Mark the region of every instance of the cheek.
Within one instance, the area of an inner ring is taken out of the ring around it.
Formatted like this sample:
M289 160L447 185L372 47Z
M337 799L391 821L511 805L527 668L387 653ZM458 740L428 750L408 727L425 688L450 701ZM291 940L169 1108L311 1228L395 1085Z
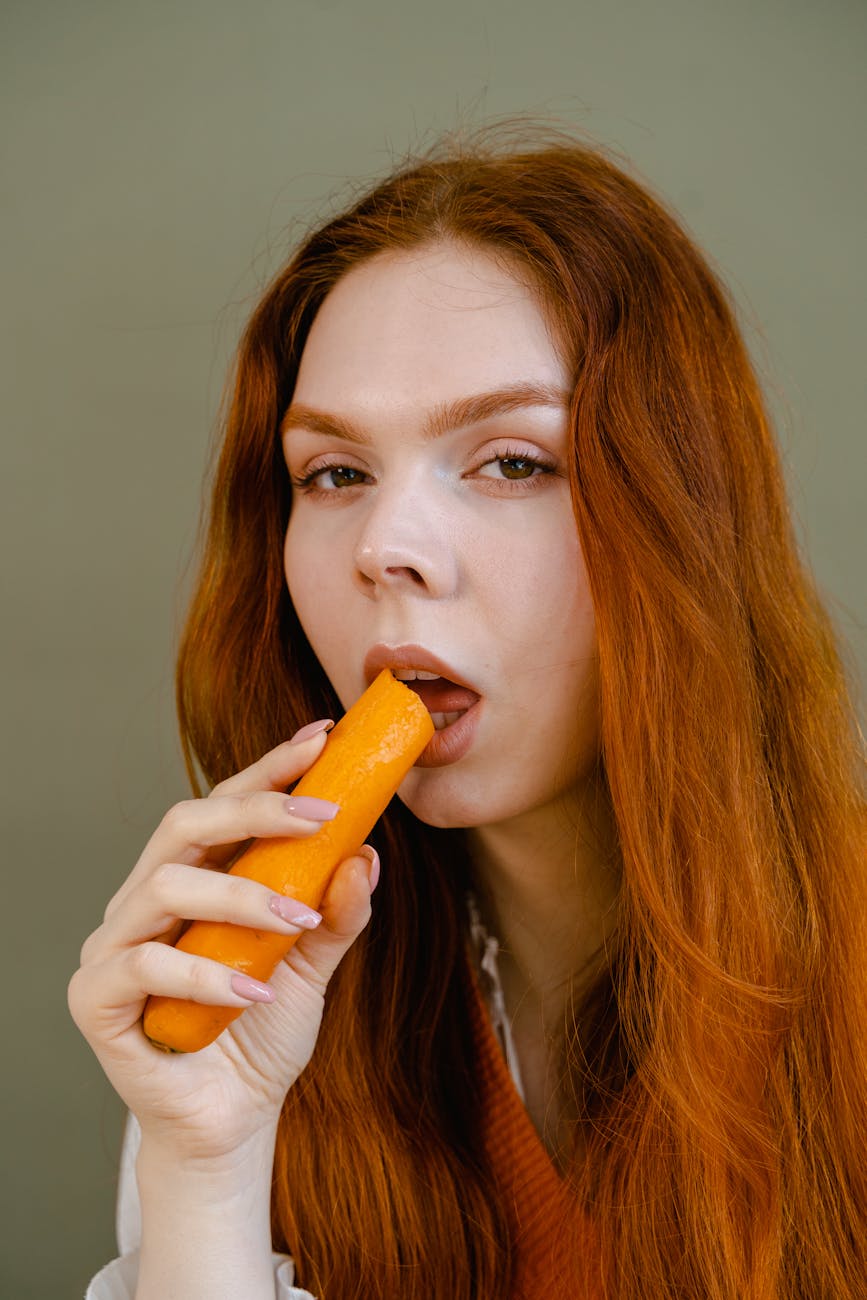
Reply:
M570 518L562 527L539 530L537 534L518 534L494 552L490 570L492 589L500 592L503 607L509 609L510 619L504 625L513 644L526 650L539 666L562 662L565 647L577 653L595 648L595 620L582 552Z
M290 597L300 622L315 652L320 656L334 620L334 611L340 609L342 603L335 598L333 586L337 576L337 565L323 562L323 548L290 527L285 537L283 557L284 574Z
M520 608L520 641L513 642L517 663L526 665L519 679L525 689L523 704L528 713L523 722L527 733L534 736L533 744L545 740L533 755L540 775L559 784L568 773L573 779L595 761L598 745L598 665L595 615L581 549L576 536L562 532L551 534L537 552L533 585L525 590L526 601Z
M305 534L303 543L289 531L284 544L284 573L289 593L298 619L312 649L344 707L348 708L357 696L357 656L352 652L357 640L352 623L351 602L346 599L345 577L331 550L327 549ZM322 562L325 554L329 561Z

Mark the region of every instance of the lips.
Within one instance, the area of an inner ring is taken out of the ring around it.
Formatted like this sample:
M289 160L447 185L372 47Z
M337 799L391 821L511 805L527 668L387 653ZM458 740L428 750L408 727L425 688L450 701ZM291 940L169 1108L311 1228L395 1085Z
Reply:
M381 644L371 647L364 661L364 679L368 686L381 673L383 668L391 668L395 676L409 676L409 672L433 673L433 677L440 677L451 685L469 691L477 700L480 694L470 681L465 680L455 668L423 646L410 645L390 646ZM408 685L420 686L425 679L416 676L415 681L409 680Z
M404 683L417 694L432 714L442 713L446 714L465 711L473 706L480 698L478 693L441 676L433 680L409 680Z
M365 660L364 671L368 685L383 668L387 668L417 694L431 715L438 734L449 728L478 703L481 696L453 667L420 645L389 646L381 643L371 648Z

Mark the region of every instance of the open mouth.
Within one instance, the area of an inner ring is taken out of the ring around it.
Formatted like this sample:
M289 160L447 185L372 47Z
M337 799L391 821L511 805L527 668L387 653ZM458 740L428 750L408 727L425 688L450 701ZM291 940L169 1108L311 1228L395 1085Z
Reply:
M412 669L392 669L394 675L418 695L430 713L435 729L442 731L457 721L480 700L479 694L446 678L430 673Z

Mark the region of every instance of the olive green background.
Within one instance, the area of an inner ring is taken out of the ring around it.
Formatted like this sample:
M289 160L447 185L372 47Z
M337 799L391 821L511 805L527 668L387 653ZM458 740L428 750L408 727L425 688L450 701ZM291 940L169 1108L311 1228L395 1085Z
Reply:
M435 0L284 0L151 0L146 4L85 0L4 0L0 7L0 122L2 126L2 527L3 845L3 1237L0 1295L18 1300L81 1296L90 1275L113 1254L112 1212L121 1109L65 1010L65 987L81 945L167 806L187 793L173 730L172 663L211 436L227 361L257 292L305 226L351 192L345 178L370 178L443 129L525 111L575 126L630 158L637 172L680 213L736 294L750 346L778 417L800 535L850 652L853 676L864 668L865 303L867 204L863 166L867 8L858 0L633 0Z

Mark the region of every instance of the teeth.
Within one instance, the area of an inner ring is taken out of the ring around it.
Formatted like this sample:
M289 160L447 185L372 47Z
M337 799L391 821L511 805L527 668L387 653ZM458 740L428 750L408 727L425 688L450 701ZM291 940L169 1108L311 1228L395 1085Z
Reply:
M450 725L463 715L468 710L458 710L460 711L431 713L432 720L437 731L441 730Z
M440 674L409 668L404 669L392 669L393 674L397 679L402 681L421 680L437 680Z

